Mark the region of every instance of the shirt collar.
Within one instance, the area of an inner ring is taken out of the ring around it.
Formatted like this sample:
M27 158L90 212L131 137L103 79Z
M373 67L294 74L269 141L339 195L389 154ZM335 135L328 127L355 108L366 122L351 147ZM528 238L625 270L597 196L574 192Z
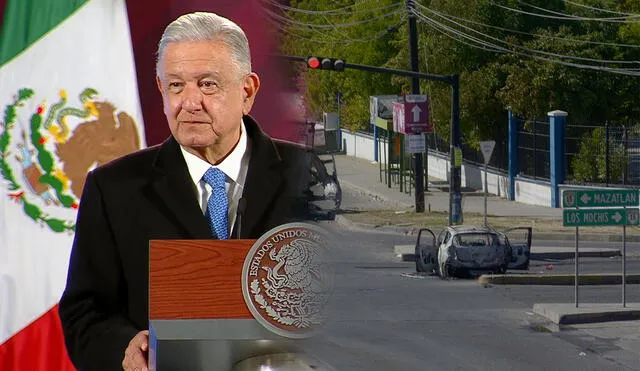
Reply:
M229 155L218 165L212 165L206 161L190 153L180 146L181 151L184 157L190 175L195 185L198 185L206 171L211 167L218 168L226 174L227 178L232 180L233 182L238 183L242 164L242 160L247 149L247 140L246 129L243 121L241 121L241 132L238 144L235 147Z

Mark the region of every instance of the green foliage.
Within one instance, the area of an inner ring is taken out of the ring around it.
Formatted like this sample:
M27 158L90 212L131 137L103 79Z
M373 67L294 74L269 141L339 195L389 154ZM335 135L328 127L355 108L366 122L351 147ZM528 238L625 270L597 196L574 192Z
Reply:
M593 61L640 61L640 48L621 45L640 45L640 22L565 21L558 19L537 17L500 8L496 4L529 12L544 13L516 0L423 0L416 3L447 16L457 17L457 25L419 6L417 10L426 16L447 26L498 45L511 53L498 53L471 46L472 41L448 34L419 19L419 68L421 72L438 75L459 74L461 83L460 110L463 140L469 144L479 140L505 137L507 130L506 110L509 106L516 115L530 120L547 117L547 112L558 109L568 112L573 122L596 122L623 123L640 118L640 106L636 103L640 92L640 77L596 70L601 67L616 68L640 67L635 65L597 62ZM290 11L285 15L305 25L289 23L283 42L283 52L290 55L339 57L353 63L409 70L408 29L404 1L380 0L373 5L369 0L294 0L289 3L294 8L309 10L334 10L321 15ZM370 95L409 93L410 82L409 78L347 69L343 72L311 71L303 69L301 73L305 94L313 116L320 119L322 111L336 111L336 93L343 92L342 123L356 129L368 123L368 103ZM561 0L528 0L529 4L555 12L594 18L612 17L616 15L587 8L594 7L613 11L640 14L640 3L636 0L574 0L588 7L575 5ZM431 119L439 136L448 141L451 116L451 89L447 84L422 80L421 92L429 95L431 100ZM355 23L385 15L397 9L399 13L361 24ZM313 28L308 25L354 25L343 27ZM568 64L590 65L594 68L577 68ZM394 3L400 5L395 8L378 9ZM565 58L561 55L570 55L580 59ZM365 39L369 42L346 42ZM488 34L492 39L484 38L481 33ZM552 59L560 63L553 63L543 59ZM390 27L396 31L384 33ZM372 8L379 10L362 12Z
M609 142L609 160L608 164L609 168L609 180L606 176L607 172L607 161L606 144L602 142L605 137L605 129L601 127L595 129L590 133L584 134L580 141L579 151L573 158L571 163L573 170L573 180L580 183L601 183L610 182L615 183L623 180L625 170L628 164L626 152L622 144Z
M309 24L332 25L361 23L351 27L317 28L294 26L282 43L283 52L289 55L331 57L344 59L348 63L384 66L399 51L392 43L396 31L386 32L388 28L400 24L400 14L379 19L375 19L398 8L389 8L371 11L372 5L370 1L356 0L301 0L291 2L292 7L309 10L326 10L352 6L339 12L339 14L313 15L291 11L290 15L300 22ZM330 112L337 112L337 93L342 92L341 116L343 125L356 129L369 122L369 96L374 95L396 93L400 91L398 86L393 84L389 76L352 70L342 72L332 71L320 71L301 69L299 85L305 86L305 94L312 118L321 119L323 111ZM374 8L384 8L396 3L396 0L381 0L376 2Z

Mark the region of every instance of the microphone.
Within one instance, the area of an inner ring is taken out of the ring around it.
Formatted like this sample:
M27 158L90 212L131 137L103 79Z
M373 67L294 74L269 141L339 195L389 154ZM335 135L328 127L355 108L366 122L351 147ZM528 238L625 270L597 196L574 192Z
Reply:
M241 197L238 202L237 211L237 239L241 239L242 219L246 206L246 199L243 197Z

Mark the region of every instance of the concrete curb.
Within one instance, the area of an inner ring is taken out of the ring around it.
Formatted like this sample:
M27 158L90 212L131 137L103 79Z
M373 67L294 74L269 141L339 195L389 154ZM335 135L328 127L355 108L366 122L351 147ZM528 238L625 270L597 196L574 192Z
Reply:
M590 323L614 321L627 321L640 319L640 303L629 303L626 307L622 307L621 304L583 304L576 309L575 304L564 303L554 304L549 302L544 304L534 304L533 308L533 312L546 318L559 325L565 325L585 323Z
M354 222L350 220L346 216L338 214L335 218L336 222L347 227L368 230L373 230L406 235L416 235L420 227L416 226L409 227L385 225L385 226ZM538 233L534 229L532 237L533 240L562 241L574 241L575 237L575 232L561 233L552 232ZM622 235L592 234L579 234L580 241L603 242L622 242ZM631 235L627 234L627 242L640 242L640 235ZM566 259L564 258L557 258L551 257L547 259ZM592 257L603 257L600 255L595 255ZM607 254L605 257L610 257Z
M558 260L573 259L575 256L575 252L563 251L562 252L558 251L559 252L549 252L531 253L530 257L533 260ZM622 255L620 250L604 249L603 250L589 251L579 251L578 255L580 259L581 258L604 258L617 257Z
M378 226L364 223L360 223L354 222L343 216L338 214L335 217L334 221L339 224L351 229L371 230L375 231L400 234L407 235L417 235L418 228L411 228L395 226Z
M573 259L575 256L575 252L571 251L549 251L545 252L531 252L531 260L556 260ZM621 252L617 249L606 248L594 250L579 251L579 258L608 257L614 257L621 256ZM402 261L415 261L415 245L411 244L405 244L403 245L394 245L394 254Z
M502 275L482 275L476 280L481 284L508 285L574 285L574 275L569 274L557 275L523 274L506 274ZM578 276L578 281L579 285L620 285L622 281L620 274L586 274ZM626 274L626 284L640 284L640 274Z

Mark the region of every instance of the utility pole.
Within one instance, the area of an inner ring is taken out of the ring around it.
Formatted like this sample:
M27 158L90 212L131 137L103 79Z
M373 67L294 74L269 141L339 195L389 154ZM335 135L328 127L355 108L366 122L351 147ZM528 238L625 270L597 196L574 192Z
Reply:
M452 118L450 134L450 184L449 189L450 193L449 214L449 225L455 224L463 222L462 218L461 195L461 165L460 120L459 97L459 75L451 75L452 97Z
M411 66L411 70L414 72L419 72L418 49L418 42L416 17L414 13L415 7L414 0L407 0L407 6L409 19L408 23L409 29L409 43ZM422 154L420 153L414 153L413 155L414 174L415 190L415 212L420 213L425 212L424 182ZM420 81L418 77L412 77L411 80L412 90L412 94L420 95Z

